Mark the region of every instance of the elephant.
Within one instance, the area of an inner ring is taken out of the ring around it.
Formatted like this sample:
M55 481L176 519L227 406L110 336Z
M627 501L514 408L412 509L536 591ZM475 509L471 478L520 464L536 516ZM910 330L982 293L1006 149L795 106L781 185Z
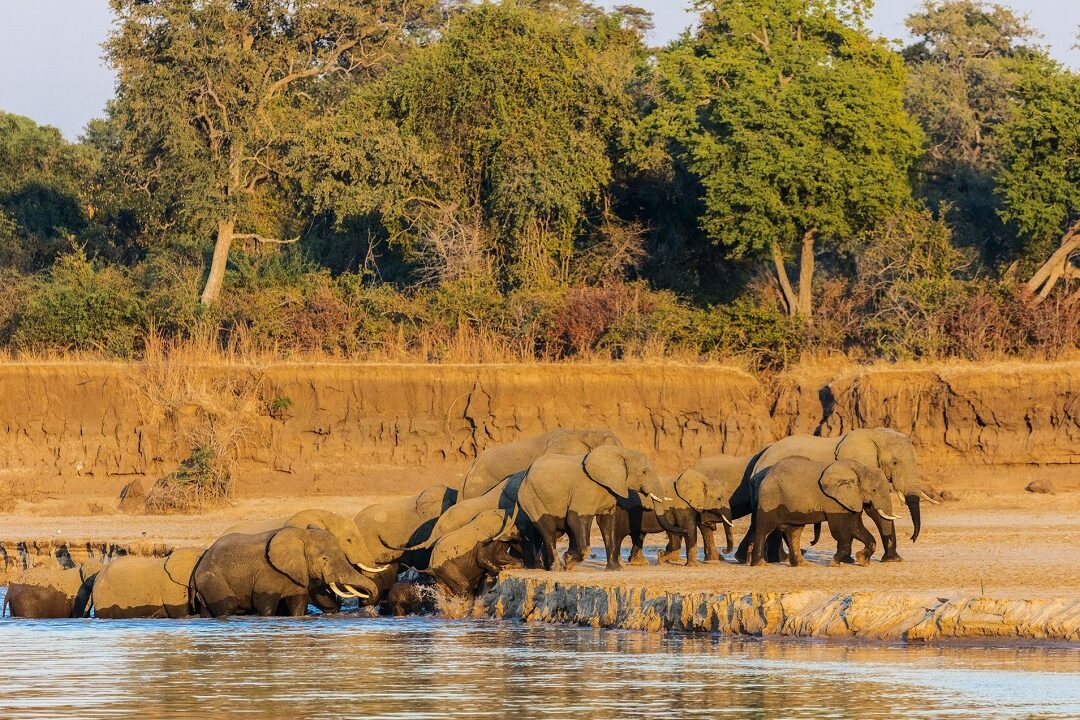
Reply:
M484 494L510 475L526 470L536 459L546 454L583 455L596 448L606 445L621 447L621 443L613 432L603 429L576 430L572 429L558 429L546 433L489 449L479 454L465 475L458 500L467 500Z
M653 492L659 489L660 482L652 462L641 452L613 445L604 445L583 456L545 455L535 461L528 470L518 492L518 502L522 511L531 522L535 533L532 544L540 553L543 566L550 571L557 565L570 569L583 560L589 550L592 521L596 519L604 539L608 569L620 569L619 549L615 542L615 533L617 499L629 503L631 491L640 493L640 502L645 511L653 509L653 502L662 499ZM560 561L555 552L556 541L563 532L570 536L570 548ZM667 531L685 533L685 528L670 525L661 514L656 519Z
M523 567L524 561L510 553L520 536L516 522L516 512L509 517L499 509L490 509L482 512L465 525L441 536L433 545L428 568L424 572L435 578L437 587L450 595L459 596L473 596L488 575L497 576L505 567Z
M505 517L517 516L518 494L527 472L523 471L509 476L481 496L464 500L448 508L434 523L426 540L418 544L399 548L402 551L409 553L430 553L431 548L444 536L465 526L482 513L489 510L500 510ZM429 561L425 559L422 564L410 565L419 570L429 567ZM524 518L519 518L520 525L525 525Z
M372 556L378 554L378 550L371 547L354 522L345 516L325 510L308 509L300 511L288 517L241 523L228 528L222 535L237 534L259 534L286 527L304 528L313 527L330 532L335 538L351 564L371 575L377 575L387 570L389 565L372 561Z
M870 467L877 467L884 473L894 491L905 499L913 524L912 542L918 538L921 527L920 498L936 504L922 489L916 453L909 436L889 429L855 429L837 438L826 438L809 435L794 435L774 443L763 450L754 463L750 476L775 464L786 457L800 456L821 462L836 460L851 460ZM880 516L876 509L871 508L866 511L875 524L882 539L884 551L882 562L896 562L902 559L897 551L895 527L893 521ZM731 496L731 506L734 518L743 517L752 513L750 482L748 478ZM745 561L748 538L744 538L736 554L737 559Z
M683 539L686 543L686 566L698 565L696 548L698 528L721 523L728 529L731 523L728 503L731 487L713 482L703 473L690 469L677 476L666 478L655 492L660 499L654 501L653 511L645 511L639 504L619 502L616 517L615 545L618 549L627 535L631 535L633 544L629 560L632 565L648 564L642 553L644 534L666 531L660 519L666 520L665 525L681 528L681 533L669 532L668 548L659 556L659 562L667 562L676 558ZM705 552L707 562L718 560L716 545L712 544L712 558L707 544Z
M206 548L176 548L166 557L139 557L130 555L118 558L105 567L98 576L92 594L95 617L105 619L148 618L182 618L191 615L189 588L192 572Z
M726 494L723 505L729 509L728 519L733 519L730 513L730 496L748 476L748 471L762 450L753 455L739 456L706 456L698 459L690 469L700 472L708 478L711 487ZM720 559L714 536L716 522L699 522L698 528L702 534L706 561L716 561ZM730 554L734 549L733 524L724 522L725 540L725 554ZM672 536L671 541L676 540L678 536Z
M93 560L73 568L47 567L41 566L28 569L10 582L4 604L4 608L0 608L0 617L8 610L13 617L48 619L83 617L89 605L90 596L97 577L103 566L100 562Z
M400 566L415 567L427 567L430 546L423 546L430 537L437 520L457 502L458 491L443 485L435 485L412 497L397 501L372 505L359 511L354 518L354 523L359 529L365 544L372 553L371 557L374 563L392 565L395 569L394 581ZM412 545L420 546L416 550L404 551L400 549Z
M873 508L879 516L893 521L889 481L880 469L849 460L818 461L797 456L784 459L756 474L752 481L754 511L748 536L752 536L751 565L764 564L765 542L770 533L780 530L788 546L790 565L795 566L805 564L800 547L800 537L804 525L826 522L838 546L831 564L851 561L852 538L858 539L866 546L857 556L858 564L867 564L875 549L874 537L860 523L863 510Z
M399 617L410 615L429 614L436 612L435 597L432 584L415 581L411 582L399 581L392 586L379 607L381 614Z
M333 534L328 531L313 527L299 528L288 526L257 534L230 534L218 539L201 557L192 575L190 589L193 609L205 617L215 617L244 614L302 616L306 614L309 602L326 611L336 610L338 599L358 598L363 605L377 602L379 589L373 580L360 572L351 564Z

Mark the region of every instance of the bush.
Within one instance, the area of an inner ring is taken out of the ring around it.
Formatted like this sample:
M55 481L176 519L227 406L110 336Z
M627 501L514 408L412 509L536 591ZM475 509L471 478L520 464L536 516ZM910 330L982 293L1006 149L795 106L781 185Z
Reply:
M48 274L30 294L17 320L13 341L18 347L35 350L92 350L118 357L131 357L137 352L146 327L146 310L136 286L123 270L114 266L96 268L80 250L59 258Z
M217 453L208 444L196 448L177 470L159 479L152 488L146 499L146 512L150 514L193 514L222 504L230 498L232 493L232 478L231 463Z

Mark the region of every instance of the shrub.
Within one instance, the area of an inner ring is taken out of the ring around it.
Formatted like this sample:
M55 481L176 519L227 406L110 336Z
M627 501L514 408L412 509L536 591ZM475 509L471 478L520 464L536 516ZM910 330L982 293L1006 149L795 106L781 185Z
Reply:
M18 347L37 350L95 350L111 356L128 357L135 354L146 327L146 310L136 286L123 270L115 266L95 267L80 250L58 259L47 276L30 294L18 318L13 340Z
M159 479L152 488L146 499L146 512L150 514L193 514L222 504L230 498L232 493L232 467L228 459L224 458L208 444L196 448L177 470Z

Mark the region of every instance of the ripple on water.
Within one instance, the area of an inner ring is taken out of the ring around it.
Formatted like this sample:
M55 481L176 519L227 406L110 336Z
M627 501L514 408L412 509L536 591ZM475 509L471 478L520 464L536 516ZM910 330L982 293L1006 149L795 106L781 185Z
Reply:
M35 718L68 714L88 718L144 714L150 717L209 717L220 715L331 717L499 717L512 716L654 718L662 715L751 717L968 718L1080 716L1080 650L1060 648L913 647L793 641L732 640L501 622L313 617L299 620L244 618L214 621L28 621L5 619L0 624L0 716Z

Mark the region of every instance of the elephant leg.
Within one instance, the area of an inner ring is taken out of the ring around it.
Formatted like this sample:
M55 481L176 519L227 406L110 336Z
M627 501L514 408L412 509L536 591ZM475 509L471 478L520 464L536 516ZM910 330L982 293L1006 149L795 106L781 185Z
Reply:
M698 530L696 524L690 523L690 531L686 537L685 564L689 567L698 565L697 550Z
M620 570L622 566L620 562L621 548L621 542L622 538L616 538L615 517L615 513L599 516L595 517L604 541L606 557L606 569L611 570Z
M789 564L793 567L803 566L807 564L801 552L801 537L803 530L803 526L789 526L784 530L784 534L789 550Z
M716 543L715 532L713 528L701 523L698 527L701 533L704 550L704 561L707 563L719 561L720 557Z
M854 538L858 540L864 545L864 549L856 555L856 561L861 565L868 565L876 549L876 542L871 534L862 523L860 514L853 514L851 522Z
M783 534L778 530L774 530L766 540L766 559L768 563L785 562L787 559L783 543L784 539Z
M844 563L850 563L855 562L851 556L852 536L852 531L850 519L847 514L836 513L828 516L828 522L830 530L837 543L837 550L829 565L835 566Z
M756 516L753 529L754 534L752 542L751 560L750 566L759 566L765 564L765 554L767 538L772 534L775 523L772 518L761 514L760 516Z
M642 511L629 512L630 526L630 534L632 545L628 563L634 566L648 566L649 563L643 552L643 547L645 535L641 528L642 522ZM622 538L617 538L617 544L621 549Z
M540 551L544 568L548 571L566 569L557 553L556 546L558 531L555 520L550 516L544 516L534 523L540 539Z
M752 542L756 532L756 523L752 517L750 525L739 545L735 553L734 558L738 564L746 564L750 556Z
M589 537L591 533L592 515L583 515L570 511L567 516L567 526L570 537L570 546L563 559L567 570L571 569L586 558L591 548L591 542Z
M280 604L284 606L284 612L287 617L305 617L308 613L308 597L305 595L295 595L283 598Z
M221 580L215 577L211 577L200 580L197 590L198 596L201 600L200 607L200 614L204 617L225 617L239 614L241 609L241 601L233 595L231 589Z
M874 523L882 540L884 553L881 562L899 562L903 560L897 551L897 545L895 527L895 523L882 517L878 511L872 505L866 509L866 512Z
M667 533L668 541L665 549L658 554L658 564L672 564L678 561L680 551L682 547L682 536L674 533Z
M462 597L471 595L473 588L473 583L464 571L458 565L456 561L451 561L436 569L436 576L438 580L438 584L447 592L451 595Z
M733 539L733 529L731 525L725 523L724 527L726 547L725 546L724 554L731 554L734 548Z

